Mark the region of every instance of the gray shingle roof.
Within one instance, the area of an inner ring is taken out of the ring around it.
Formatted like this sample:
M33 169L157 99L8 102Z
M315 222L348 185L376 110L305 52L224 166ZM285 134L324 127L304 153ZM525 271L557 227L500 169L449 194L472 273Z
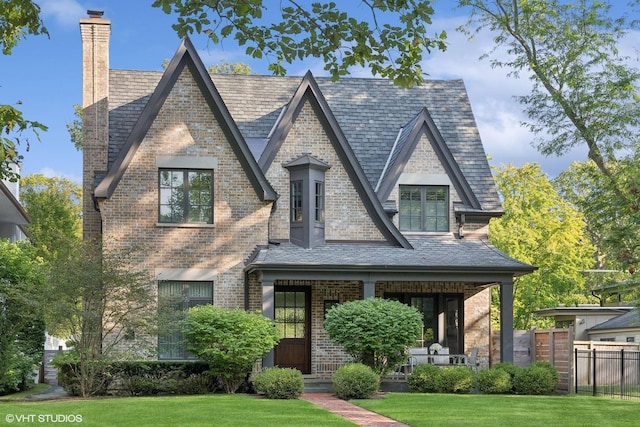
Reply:
M385 79L345 78L333 83L329 78L318 77L317 83L373 188L378 181L400 128L408 123L426 106L455 159L484 210L498 210L501 206L463 82L459 80L428 80L421 86L408 89L398 88ZM250 75L215 75L211 78L245 139L253 141L265 141L282 111L288 103L303 78ZM126 70L110 70L110 134L109 165L113 162L163 73ZM251 148L254 156L260 144L252 144Z
M447 270L452 271L483 270L532 272L535 268L506 256L488 242L480 239L454 239L449 236L429 236L431 237L408 239L414 249L407 249L383 244L355 242L351 243L329 243L310 249L305 249L290 243L284 243L264 248L250 264L258 268L270 265L298 267L326 266L334 269L342 266L368 268L402 269Z
M640 319L639 314L637 309L634 309L626 313L601 323L590 329L590 331L601 331L613 329L631 328L636 327L640 327Z

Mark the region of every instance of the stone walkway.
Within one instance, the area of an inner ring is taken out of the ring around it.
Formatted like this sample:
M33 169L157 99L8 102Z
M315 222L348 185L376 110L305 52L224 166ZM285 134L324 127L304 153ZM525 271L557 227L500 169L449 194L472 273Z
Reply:
M322 408L338 415L360 426L373 427L401 427L406 425L371 411L359 407L346 401L340 399L329 393L303 393L300 398Z

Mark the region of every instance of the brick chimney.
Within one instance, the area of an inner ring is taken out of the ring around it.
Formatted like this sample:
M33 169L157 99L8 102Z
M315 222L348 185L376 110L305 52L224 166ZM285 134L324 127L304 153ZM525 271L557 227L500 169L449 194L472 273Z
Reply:
M80 28L82 44L82 67L83 147L83 233L85 239L97 237L101 230L101 223L100 214L95 207L93 193L96 183L96 176L103 175L107 169L109 132L108 127L109 65L109 40L111 29L110 21L102 18L103 11L88 10L89 17L80 20Z

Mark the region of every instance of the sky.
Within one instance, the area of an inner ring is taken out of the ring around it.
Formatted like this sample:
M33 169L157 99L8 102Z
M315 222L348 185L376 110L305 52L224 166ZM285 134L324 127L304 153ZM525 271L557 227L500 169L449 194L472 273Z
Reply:
M43 20L51 36L29 36L17 45L10 56L0 55L0 104L16 104L26 119L40 122L48 126L48 131L41 134L40 142L29 134L28 152L24 143L18 148L23 155L22 175L40 173L49 176L61 176L80 183L82 172L82 156L72 144L66 126L74 120L73 104L81 104L81 47L79 19L87 17L87 9L104 10L104 18L111 20L110 67L118 69L147 70L160 70L164 59L171 59L181 41L170 26L176 19L151 6L152 0L39 0ZM506 76L507 70L492 69L488 60L478 59L494 46L489 35L482 35L471 41L454 29L466 21L466 11L452 8L453 1L441 0L436 2L433 24L434 31L447 30L449 47L445 52L435 51L425 57L423 67L428 79L462 79L465 83L483 142L491 164L498 167L504 164L520 165L536 162L552 178L574 161L586 160L586 150L577 150L561 158L541 156L532 146L533 136L520 124L524 118L521 107L513 96L527 94L531 86L527 78L515 79ZM269 74L266 61L251 60L231 39L221 45L213 45L203 36L193 35L191 39L206 65L214 65L222 62L246 62L256 74ZM303 75L309 69L316 76L326 75L321 64L312 59L288 66L288 75ZM354 71L353 76L366 77L366 72Z

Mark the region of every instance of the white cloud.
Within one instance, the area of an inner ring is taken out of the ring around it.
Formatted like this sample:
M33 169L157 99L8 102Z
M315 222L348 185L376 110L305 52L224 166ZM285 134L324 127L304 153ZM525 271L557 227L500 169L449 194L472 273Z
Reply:
M42 16L46 26L49 20L52 19L60 26L77 28L78 23L80 19L86 17L86 8L81 5L77 0L38 0L37 3L41 8Z
M43 175L48 178L58 177L62 177L67 179L77 184L82 184L82 176L78 176L74 175L66 174L49 167L44 167L35 173Z

